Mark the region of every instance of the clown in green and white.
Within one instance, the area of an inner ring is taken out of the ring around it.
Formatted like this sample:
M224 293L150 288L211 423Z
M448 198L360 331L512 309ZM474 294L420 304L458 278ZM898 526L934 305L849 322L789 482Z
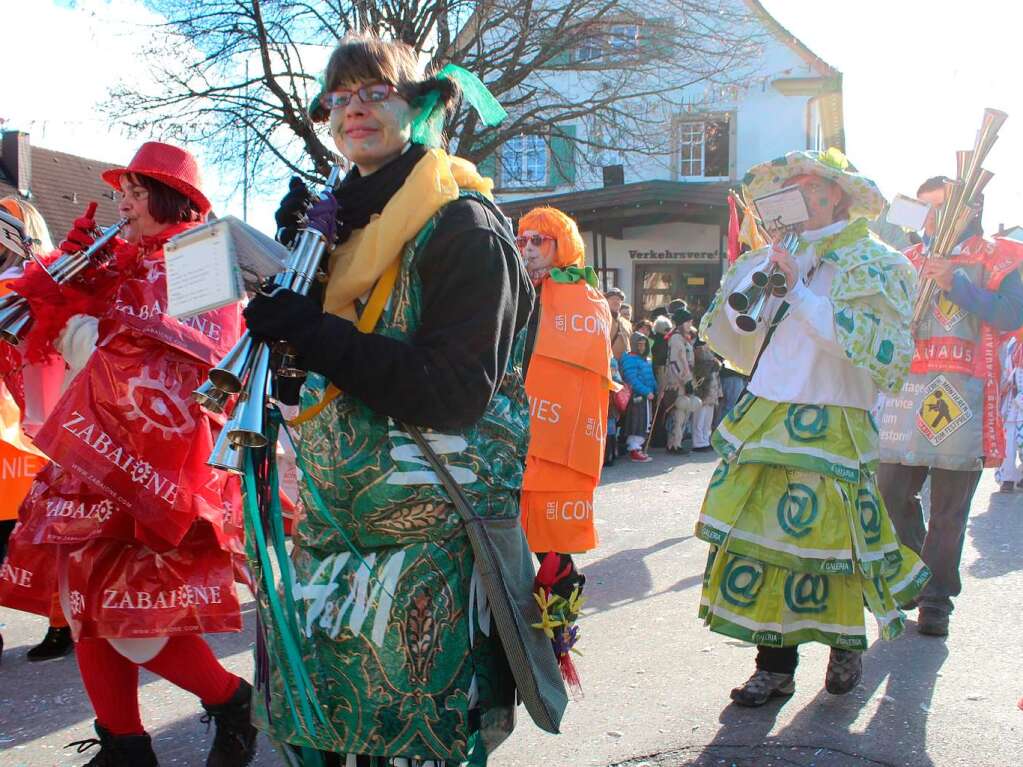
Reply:
M878 431L871 413L881 392L899 390L914 350L909 325L918 278L906 258L870 235L866 223L879 215L885 201L874 183L854 170L839 150L825 152L795 152L752 168L744 181L754 197L789 186L800 189L810 218L798 227L799 241L791 253L774 246L744 254L728 271L702 323L701 336L736 369L753 374L747 391L715 432L712 443L722 459L707 490L697 527L698 536L711 544L699 613L711 630L758 645L757 672L730 696L740 705L761 706L773 696L793 693L799 643L814 641L832 646L825 687L833 694L848 693L860 680L867 641L863 605L877 618L881 637L892 638L902 631L904 617L898 607L911 601L930 575L912 551L900 545L876 487L875 474L879 462ZM786 275L790 288L786 297L769 299L764 321L753 333L740 331L725 297L750 285L752 272L772 261Z

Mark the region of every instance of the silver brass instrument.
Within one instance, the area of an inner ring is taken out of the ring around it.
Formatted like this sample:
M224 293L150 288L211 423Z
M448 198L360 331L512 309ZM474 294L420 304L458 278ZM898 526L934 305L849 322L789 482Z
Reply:
M928 258L947 258L958 243L976 213L981 194L994 175L981 167L998 137L998 132L1008 115L996 109L986 109L972 150L956 152L957 179L945 185L945 199L937 213L934 232L929 249ZM915 305L912 326L915 330L932 304L937 288L933 280L926 280L921 286Z
M231 396L238 395L234 408L216 442L208 464L217 468L238 473L244 470L244 448L262 447L267 444L266 427L266 412L272 384L271 349L267 343L254 341L246 330L227 354L209 373L209 380L193 393L193 397L203 407L215 413L223 413ZM299 234L290 254L284 271L273 278L272 289L289 289L306 296L313 284L322 259L329 246L325 234L307 225ZM284 349L280 375L301 376L305 371L298 370L288 351ZM341 166L334 165L321 193L321 199L332 193L341 176Z
M93 243L87 249L69 254L63 254L52 263L46 271L57 284L65 284L71 281L91 264L105 262L108 257L97 257L128 222L128 218L123 218L101 231ZM0 305L0 339L17 347L24 339L34 323L29 302L25 299L12 293L7 295Z
M785 275L775 264L770 264L767 269L757 269L751 274L752 284L743 290L731 293L728 298L728 305L739 314L736 318L736 326L745 332L754 332L761 322L768 299L772 296L782 297L786 295L789 289ZM782 248L793 253L799 236L791 232L786 234L778 245Z

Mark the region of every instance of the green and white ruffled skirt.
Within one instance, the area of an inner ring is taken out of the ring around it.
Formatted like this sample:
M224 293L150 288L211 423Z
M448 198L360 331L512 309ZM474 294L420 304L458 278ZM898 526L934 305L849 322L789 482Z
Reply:
M904 616L899 607L910 602L930 578L930 572L913 552L900 544L876 486L875 475L879 459L877 428L869 412L856 408L778 403L745 394L713 434L712 444L722 458L707 491L695 533L711 545L703 586L700 614L712 631L761 645L788 646L814 641L845 649L867 649L863 605L876 617L882 638L892 639L902 632Z

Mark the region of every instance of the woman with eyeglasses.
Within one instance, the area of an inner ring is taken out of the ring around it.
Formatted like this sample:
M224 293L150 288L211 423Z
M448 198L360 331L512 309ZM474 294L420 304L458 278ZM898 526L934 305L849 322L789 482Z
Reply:
M484 530L499 526L513 543L518 575L504 585L530 602L533 572L517 515L530 414L521 371L524 334L534 297L507 221L492 202L492 180L480 176L473 165L442 150L441 127L457 93L453 79L469 84L465 98L495 125L503 113L477 78L450 65L434 76L424 76L411 46L368 37L342 39L327 64L323 88L310 109L312 119L327 122L336 147L353 166L331 197L316 202L296 179L277 213L280 240L290 243L306 218L334 244L320 294L308 297L285 289L253 298L244 314L253 337L291 344L308 375L301 396L297 441L305 481L301 492L306 514L294 526L293 589L277 599L286 611L291 596L297 607L296 632L275 611L269 594L260 594L265 649L257 663L257 699L267 703L260 725L302 765L481 765L512 729L515 696L503 634L500 640L463 520L440 478L445 472L467 497ZM553 655L536 631L548 670L557 678ZM425 429L426 449L411 435Z
M192 401L191 393L238 338L241 311L236 304L181 321L166 315L167 289L164 247L171 237L201 224L212 206L202 190L196 158L177 147L151 141L141 147L127 167L109 169L101 176L119 195L118 212L127 222L104 252L107 260L60 287L34 263L11 288L29 300L35 322L23 345L28 360L60 354L70 367L63 395L35 437L35 444L53 461L37 477L22 508L21 523L11 542L55 546L61 603L72 630L80 674L96 715L97 738L78 742L79 751L100 746L89 766L150 767L158 761L141 719L138 700L139 668L144 668L195 694L218 729L206 763L210 767L244 767L254 758L256 730L250 722L251 685L225 669L202 637L203 633L240 631L242 624L234 580L243 552L238 485L205 465L217 424ZM69 254L91 246L97 224L88 213L77 221L60 248Z
M530 321L526 352L527 366L526 389L530 402L530 442L522 491L522 520L531 549L541 560L539 583L562 600L553 607L562 621L552 640L567 679L574 681L570 652L579 635L574 626L577 613L574 609L586 579L577 571L571 555L587 552L598 545L594 522L593 493L600 479L607 433L605 422L611 379L610 308L599 290L596 272L585 264L585 250L576 223L561 211L548 207L531 210L519 220L518 247L539 298Z

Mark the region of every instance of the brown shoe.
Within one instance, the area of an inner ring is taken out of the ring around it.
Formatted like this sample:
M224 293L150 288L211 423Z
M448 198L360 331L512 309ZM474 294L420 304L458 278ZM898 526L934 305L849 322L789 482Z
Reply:
M930 636L945 637L948 635L949 623L949 614L946 612L925 607L921 607L918 614L917 623L917 631L922 634Z
M781 696L790 696L795 692L794 678L793 674L774 673L759 669L740 687L734 688L730 694L731 699L738 705L746 707L758 707L767 703L772 697Z
M825 688L831 695L845 695L857 686L862 678L862 652L839 649L832 647L830 653L829 661L826 673Z

